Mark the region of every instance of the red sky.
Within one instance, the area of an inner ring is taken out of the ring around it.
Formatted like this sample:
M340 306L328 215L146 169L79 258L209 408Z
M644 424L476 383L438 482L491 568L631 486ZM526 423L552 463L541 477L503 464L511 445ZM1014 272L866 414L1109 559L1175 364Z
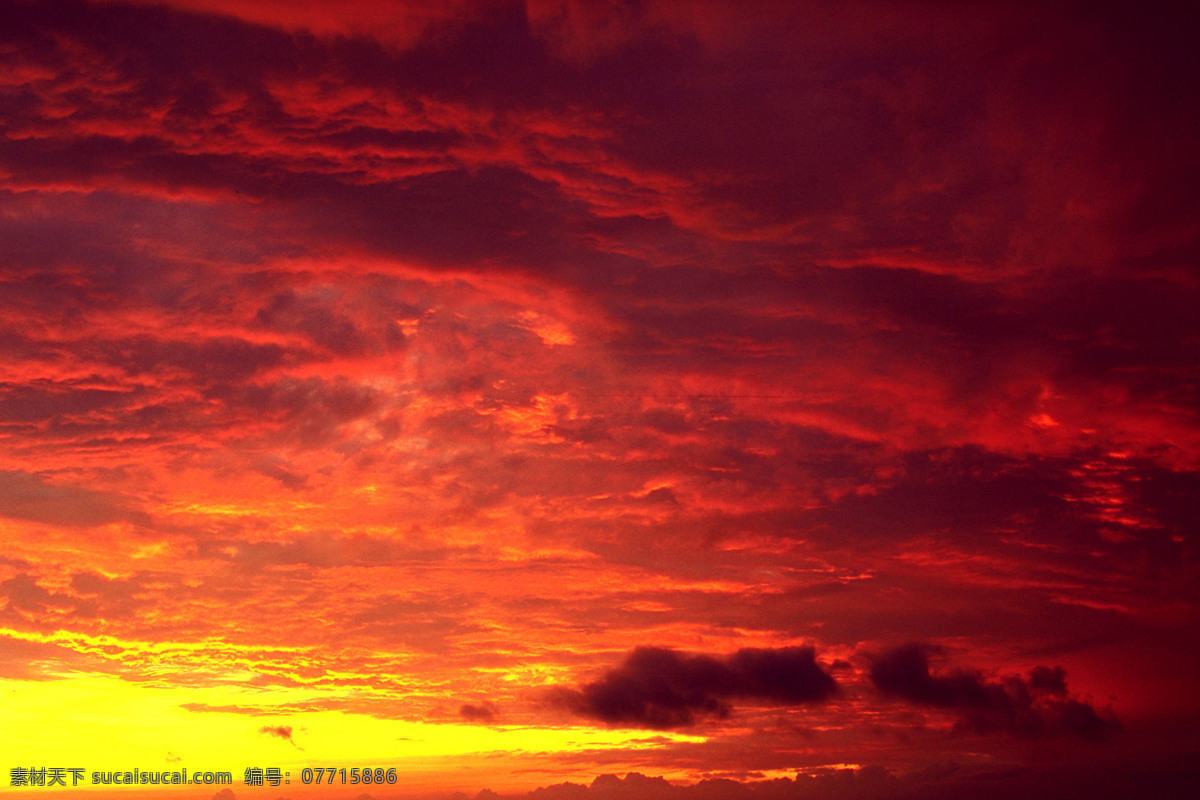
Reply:
M300 787L302 767L397 767L397 785L367 787L370 798L538 793L542 800L783 800L836 797L1168 797L1200 785L1200 551L1200 396L1200 122L1194 36L1184 4L527 1L521 2L0 2L0 687L8 713L0 723L0 795L15 795L14 768L231 770L237 780L217 797L359 797L364 786ZM275 789L243 785L248 766L281 766L293 782ZM211 785L165 794L211 798Z

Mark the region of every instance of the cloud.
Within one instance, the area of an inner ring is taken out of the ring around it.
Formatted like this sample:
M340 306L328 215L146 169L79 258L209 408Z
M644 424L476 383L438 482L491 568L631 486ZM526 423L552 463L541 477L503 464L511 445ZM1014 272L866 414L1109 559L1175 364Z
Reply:
M293 727L285 725L278 725L274 726L262 726L257 732L279 738L300 749L293 739Z
M567 783L545 786L523 794L499 795L484 789L474 800L960 800L965 797L992 800L1016 797L1038 800L1087 799L1092 800L1126 800L1137 797L1187 797L1200 790L1200 773L1191 757L1150 757L1149 763L1119 764L1054 764L1041 768L1014 769L989 767L971 768L952 762L933 763L927 768L906 773L894 771L876 764L857 767L823 767L775 779L706 779L687 785L630 771L623 778L612 774L599 775L589 785Z
M960 726L982 733L1003 732L1026 738L1061 735L1090 740L1105 739L1121 726L1110 712L1098 712L1091 704L1068 697L1064 668L1037 666L1027 678L1011 676L999 681L989 681L977 673L958 669L942 675L931 674L928 655L939 651L927 645L911 643L882 652L872 660L869 674L871 682L883 692L915 703L958 711L961 715Z
M472 723L489 724L494 721L498 712L497 708L490 702L485 702L480 704L463 704L459 710L459 715L465 720Z
M814 648L742 649L727 658L679 653L671 649L642 646L634 649L620 666L608 671L601 679L577 689L560 689L552 694L552 702L577 714L617 726L663 729L691 726L705 717L723 719L732 711L729 701L742 700L754 704L781 707L819 702L836 693L837 683L816 661Z
M0 678L33 681L56 680L83 670L100 668L100 660L90 654L83 654L69 647L56 644L32 641L0 634ZM0 597L12 590L5 583L0 583ZM14 598L9 593L8 602L13 604Z
M123 520L145 521L145 515L128 507L119 499L101 492L67 484L51 483L38 475L23 471L0 471L0 516L73 527L92 527Z

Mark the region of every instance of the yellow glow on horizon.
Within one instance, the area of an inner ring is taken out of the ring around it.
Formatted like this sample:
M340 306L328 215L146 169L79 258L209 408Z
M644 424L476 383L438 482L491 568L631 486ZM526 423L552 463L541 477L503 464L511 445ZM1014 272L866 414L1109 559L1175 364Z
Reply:
M705 741L702 737L671 733L606 729L589 727L484 726L391 719L338 710L271 713L271 706L316 699L311 692L296 688L265 689L241 685L161 688L141 685L107 675L80 673L55 680L31 681L0 679L0 699L7 711L0 723L0 752L4 752L11 767L79 767L91 771L153 770L229 771L239 785L247 766L279 767L297 776L304 767L392 766L401 774L428 772L431 763L486 763L491 755L554 754L613 748L625 750L653 749L668 743ZM291 727L291 740L262 730L282 726ZM264 709L260 714L224 710L239 707ZM214 710L193 711L183 707L191 702Z

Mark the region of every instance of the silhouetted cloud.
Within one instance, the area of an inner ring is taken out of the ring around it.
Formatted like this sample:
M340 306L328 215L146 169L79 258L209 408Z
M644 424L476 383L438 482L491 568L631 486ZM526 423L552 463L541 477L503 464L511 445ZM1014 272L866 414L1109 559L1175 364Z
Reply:
M707 779L688 785L631 772L622 777L610 774L599 775L589 785L570 783L541 787L525 794L499 794L483 790L473 800L961 800L965 798L992 800L1019 797L1034 800L1132 800L1143 797L1188 797L1200 788L1200 770L1192 759L1158 758L1149 763L1125 765L1103 764L1085 767L1063 763L1029 771L988 768L968 768L953 762L940 762L910 773L899 773L878 765L817 769L791 777L752 780Z
M300 749L293 739L293 727L288 725L278 725L274 726L264 726L259 728L259 733L279 738Z
M479 704L463 704L459 710L459 715L465 720L469 722L485 724L491 723L495 718L498 712L497 708L490 702L486 702Z
M572 712L616 725L662 729L690 726L703 717L725 718L732 711L729 701L738 700L769 706L787 706L817 702L828 698L838 689L835 680L816 662L814 648L742 649L727 658L684 654L667 648L641 647L634 649L620 666L608 671L600 680L576 689L558 689L552 701Z
M883 692L917 703L959 711L962 715L961 725L982 733L1001 731L1023 737L1067 735L1083 739L1104 739L1120 726L1110 712L1100 714L1091 704L1068 697L1064 669L1060 667L1037 666L1028 678L1012 676L997 681L987 680L979 674L959 669L942 675L931 674L928 657L935 649L919 643L911 643L885 651L873 659L869 673L872 683Z

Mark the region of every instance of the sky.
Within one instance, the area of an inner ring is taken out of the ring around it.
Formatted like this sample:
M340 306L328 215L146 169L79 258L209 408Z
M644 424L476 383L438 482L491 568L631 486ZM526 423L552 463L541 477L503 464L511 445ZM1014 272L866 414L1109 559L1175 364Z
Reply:
M1200 76L1186 4L545 0L0 1L0 704L0 795L298 799L727 800L1176 797L1200 787L1200 314ZM233 784L112 788L91 773L229 771ZM345 768L395 769L393 783L306 785L305 777ZM22 787L26 770L77 769L79 786ZM288 783L248 786L247 768L278 768Z

